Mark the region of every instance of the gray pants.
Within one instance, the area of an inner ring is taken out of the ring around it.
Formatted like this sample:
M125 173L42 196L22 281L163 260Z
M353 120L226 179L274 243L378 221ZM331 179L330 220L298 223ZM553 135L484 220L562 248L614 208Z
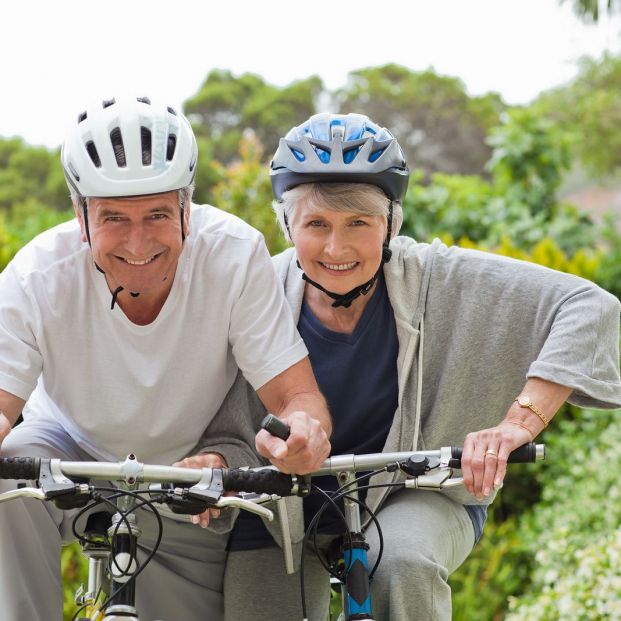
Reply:
M0 586L1 618L13 621L61 621L63 602L60 566L61 544L72 539L71 526L73 512L60 512L53 503L22 499L0 504ZM161 544L155 557L137 578L136 601L141 621L220 621L223 617L223 578L226 538L191 524L163 518L164 530ZM60 427L39 421L26 421L11 431L2 446L1 456L22 456L55 457L76 461L94 461ZM157 526L154 517L140 510L137 516L142 535L139 540L141 562L151 550L157 535ZM16 481L0 481L0 492L15 488Z
M378 621L449 621L451 617L451 592L446 579L465 559L474 545L474 531L472 523L463 506L435 492L404 490L392 495L378 514L384 540L384 553L371 585L374 619ZM229 553L224 583L226 621L241 621L251 618L255 621L295 621L302 618L300 599L299 574L286 575L279 547ZM305 568L307 610L310 621L326 621L328 612L329 588L328 575L311 550L307 550ZM371 568L377 558L378 544L377 529L373 524L366 534L370 546L369 559Z

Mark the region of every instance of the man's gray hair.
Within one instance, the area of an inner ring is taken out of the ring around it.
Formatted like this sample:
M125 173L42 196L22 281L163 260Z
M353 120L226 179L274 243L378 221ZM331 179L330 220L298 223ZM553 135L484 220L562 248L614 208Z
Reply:
M283 234L288 241L292 242L289 229L295 218L295 213L298 206L303 204L328 209L339 212L349 212L369 216L383 216L387 219L390 201L381 189L375 185L356 183L323 183L303 184L284 192L280 201L273 201L272 205ZM400 202L392 201L393 210L391 238L398 234L403 221L403 214Z
M191 204L193 195L195 188L194 182L189 185L178 190L177 189L179 205L184 207ZM72 185L68 184L71 201L75 208L81 208L83 199L86 199L87 207L88 206L89 197L84 197L78 193Z

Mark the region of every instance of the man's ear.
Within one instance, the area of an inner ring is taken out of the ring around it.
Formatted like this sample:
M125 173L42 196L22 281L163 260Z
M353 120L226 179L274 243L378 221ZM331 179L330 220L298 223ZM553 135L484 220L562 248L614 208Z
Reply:
M187 203L189 204L184 204L184 222L182 223L184 235L186 238L190 232L190 219L191 203Z
M84 220L84 215L82 206L81 201L77 201L73 203L73 205L75 214L78 221L80 225L81 234L81 238L82 242L88 242L88 238L86 234L86 228Z

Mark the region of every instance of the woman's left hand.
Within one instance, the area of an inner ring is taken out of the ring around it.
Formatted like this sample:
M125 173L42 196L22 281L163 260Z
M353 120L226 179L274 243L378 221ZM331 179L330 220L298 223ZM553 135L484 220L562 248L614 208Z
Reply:
M502 484L506 471L508 456L512 451L533 440L533 434L524 426L515 424L505 420L497 426L468 434L464 441L463 452L461 462L465 488L480 500L490 495L493 489L498 489Z

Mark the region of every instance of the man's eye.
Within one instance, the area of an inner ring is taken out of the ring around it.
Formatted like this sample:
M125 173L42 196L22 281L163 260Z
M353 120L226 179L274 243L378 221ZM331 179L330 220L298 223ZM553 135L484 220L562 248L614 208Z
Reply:
M322 221L318 220L313 220L308 223L309 226L314 227L320 227L324 225L324 224Z
M367 224L366 221L362 220L356 220L352 222L353 227L354 226L364 226Z

